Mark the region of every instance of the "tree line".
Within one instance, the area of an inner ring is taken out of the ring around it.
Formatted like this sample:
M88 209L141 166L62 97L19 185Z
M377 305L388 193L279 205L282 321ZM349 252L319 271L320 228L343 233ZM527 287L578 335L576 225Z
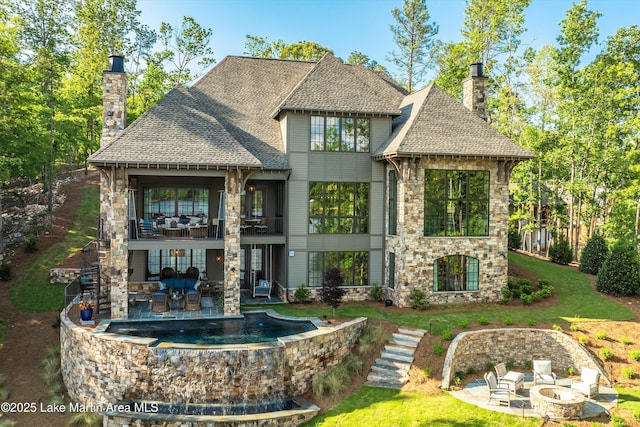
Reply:
M482 61L489 84L489 123L533 153L536 159L519 164L512 173L512 204L511 227L525 240L519 244L531 251L547 252L548 248L539 241L544 228L555 241L566 240L576 260L582 243L598 230L611 242L623 239L637 244L640 225L640 81L640 31L637 26L622 28L605 40L599 40L598 20L600 13L590 9L587 0L572 3L557 29L556 44L533 49L522 45L526 31L525 12L532 0L466 0L464 24L458 41L445 43L438 39L439 25L430 18L427 0L398 0L399 5L390 11L394 23L389 28L396 50L379 54L396 67L394 78L410 92L423 87L429 74L435 76L434 82L459 100L470 63ZM130 123L176 85L189 83L215 61L210 45L212 30L201 26L194 18L184 17L177 29L165 22L156 30L141 24L135 0L0 0L0 184L19 177L38 179L49 185L53 180L57 162L80 164L98 147L101 132L102 74L111 52L125 55L129 77L127 122ZM258 35L246 35L244 55L257 57L317 61L331 49L310 41L286 42L282 40L270 41ZM354 51L343 61L392 75L383 65L361 52ZM593 48L600 48L594 59L586 60Z

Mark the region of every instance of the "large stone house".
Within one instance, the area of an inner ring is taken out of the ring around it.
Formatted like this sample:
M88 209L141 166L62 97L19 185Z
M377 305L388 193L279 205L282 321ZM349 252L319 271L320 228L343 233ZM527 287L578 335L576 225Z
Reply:
M89 160L101 172L101 275L110 295L112 319L128 317L128 283L158 280L165 269L185 272L190 266L205 272L224 294L224 314L238 314L241 292L249 290L261 279L273 284L273 293L288 302L302 283L316 295L328 267L338 267L343 275L348 299L366 299L372 285L382 285L385 296L399 306L409 306L411 289L423 290L433 304L498 300L507 278L508 181L512 166L532 155L486 123L486 79L479 64L474 64L465 85L464 106L434 84L410 95L384 74L356 65L345 64L328 53L318 63L228 56L191 87L176 87L126 128L126 79L122 57L112 56L109 69L104 72L104 121L101 147Z

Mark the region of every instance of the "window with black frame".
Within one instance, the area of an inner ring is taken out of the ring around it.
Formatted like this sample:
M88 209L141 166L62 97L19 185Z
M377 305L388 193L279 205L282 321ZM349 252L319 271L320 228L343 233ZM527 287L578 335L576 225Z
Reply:
M310 182L309 187L309 234L363 234L368 233L369 201L369 183L325 182Z
M460 291L477 291L479 288L479 261L475 258L462 255L449 255L437 259L434 265L434 292Z
M489 171L468 171L427 169L425 173L424 194L424 236L487 236L489 232Z
M364 286L368 285L368 265L369 253L365 251L346 251L342 252L308 252L309 267L308 272L308 285L311 287L321 287L324 279L324 272L331 268L338 268L344 280L344 286Z
M311 134L310 139L311 143L310 148L313 151L330 151L353 152L369 152L370 148L370 122L368 118L341 117L323 116L311 116Z
M143 190L143 217L148 219L158 216L170 217L183 215L190 216L201 216L205 218L209 216L209 190L200 188L170 188L150 187Z

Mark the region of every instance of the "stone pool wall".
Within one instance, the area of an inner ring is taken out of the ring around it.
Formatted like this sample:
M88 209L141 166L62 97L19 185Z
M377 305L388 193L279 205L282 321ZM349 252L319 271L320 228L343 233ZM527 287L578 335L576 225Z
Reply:
M609 384L610 382L604 371L593 356L582 346L571 337L559 331L541 329L507 328L505 329L490 329L459 333L452 342L448 350L442 374L442 387L447 389L455 376L455 372L460 371L466 372L470 368L474 368L479 372L484 372L487 363L497 364L501 362L513 362L517 370L523 371L525 362L535 359L551 360L553 370L557 373L563 373L569 367L573 367L577 375L581 367L595 368L601 372L601 379Z
M83 405L99 405L114 404L127 399L162 402L178 404L183 403L225 404L236 402L260 402L294 397L310 390L313 375L341 362L352 349L366 325L366 318L361 318L333 327L326 327L294 336L281 338L276 343L214 346L148 347L155 339L117 335L78 326L63 316L61 328L61 353L63 378L71 399Z

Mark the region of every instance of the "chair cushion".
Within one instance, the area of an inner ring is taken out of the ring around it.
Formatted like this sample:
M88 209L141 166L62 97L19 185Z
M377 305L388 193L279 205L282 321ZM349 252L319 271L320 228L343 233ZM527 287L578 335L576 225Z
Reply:
M533 363L533 369L535 373L542 375L551 375L552 373L551 365L551 361L542 361L538 360L538 361L534 360Z
M586 368L582 368L581 373L581 381L588 384L595 384L599 383L599 377L600 373L596 369Z

